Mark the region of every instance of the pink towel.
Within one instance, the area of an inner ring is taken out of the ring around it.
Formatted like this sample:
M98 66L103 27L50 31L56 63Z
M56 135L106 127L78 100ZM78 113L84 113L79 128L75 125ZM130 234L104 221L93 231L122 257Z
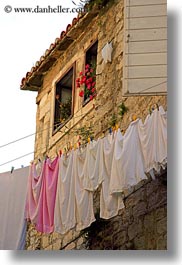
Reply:
M55 202L57 186L58 175L59 163L59 156L52 161L52 163L50 159L45 160L40 170L40 174L38 174L36 167L33 163L31 167L30 171L28 187L27 201L26 206L26 218L31 220L35 225L37 230L43 233L49 233L53 232L54 226L54 216Z

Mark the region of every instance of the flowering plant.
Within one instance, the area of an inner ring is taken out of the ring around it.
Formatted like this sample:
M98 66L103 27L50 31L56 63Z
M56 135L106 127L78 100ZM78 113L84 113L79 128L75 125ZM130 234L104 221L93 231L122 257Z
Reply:
M80 77L76 79L76 84L77 88L80 88L81 88L80 92L79 91L79 96L82 97L84 97L84 100L87 100L89 98L91 101L96 95L96 87L95 89L96 81L96 71L95 67L93 67L89 64L88 63L85 67L85 73L81 72L80 73ZM83 84L84 86L84 88L82 88L81 87Z

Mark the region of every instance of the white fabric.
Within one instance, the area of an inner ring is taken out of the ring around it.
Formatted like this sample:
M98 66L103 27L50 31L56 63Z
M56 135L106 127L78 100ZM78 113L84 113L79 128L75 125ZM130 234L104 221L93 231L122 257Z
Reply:
M130 188L138 183L142 180L147 178L144 167L144 160L140 142L138 130L139 124L139 118L135 121L131 122L131 123L126 131L122 141L119 131L117 135L118 140L117 140L115 148L117 148L114 157L113 172L112 170L111 176L110 191L111 193L118 192L122 192L126 189Z
M83 183L84 189L86 189L92 191L96 190L103 180L103 176L100 174L99 173L100 153L100 150L101 146L100 141L93 141L89 143L88 142L86 149L86 156L84 164L83 173Z
M56 201L55 207L54 222L54 227L55 231L60 233L63 234L74 227L75 227L76 223L75 208L75 182L73 172L73 152L71 152L70 155L66 156L67 155L62 155L59 162L59 170L58 183Z
M95 221L95 218L93 208L93 192L84 189L84 184L83 171L85 160L86 154L86 150L79 149L75 151L74 150L74 155L73 168L75 183L75 189L76 209L76 229L79 231L91 225L91 223Z
M88 190L84 189L84 183L88 183L88 176L84 174L84 167L86 162L86 149L79 149L71 152L67 157L63 155L60 159L60 164L58 182L57 194L55 207L54 226L56 231L62 234L64 234L71 229L75 227L77 231L79 231L91 225L95 220L93 208L93 192ZM87 177L85 180L85 176Z
M28 179L29 171L29 167L19 169L15 170L11 173L12 172L1 173L0 176L0 250L11 250L24 249L25 244L26 230L26 222L24 217L25 209L26 195Z
M160 105L159 110L155 109L152 114L147 116L145 120L144 124L140 122L139 131L140 141L141 141L143 153L145 161L145 170L146 172L150 172L154 169L158 172L159 172L161 167L165 167L165 166L167 162L167 123L166 114L163 108Z
M102 146L100 156L100 174L102 174L104 181L103 179L100 197L100 217L104 219L108 219L113 217L117 215L119 210L125 207L122 199L121 194L110 194L110 183L111 179L112 161L114 151L115 139L115 135L113 134L101 139Z
M105 63L110 62L112 62L112 54L113 48L112 47L112 43L107 43L102 50L102 58L103 58Z

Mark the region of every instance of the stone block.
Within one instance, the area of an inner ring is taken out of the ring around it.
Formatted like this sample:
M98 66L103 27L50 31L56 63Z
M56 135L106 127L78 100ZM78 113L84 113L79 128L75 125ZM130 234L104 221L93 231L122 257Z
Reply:
M145 250L146 249L145 236L139 236L141 237L136 237L134 240L134 249L137 250Z
M57 240L55 243L54 242L52 246L53 250L60 250L62 245L61 240Z
M157 222L157 233L160 235L168 233L167 232L167 218L166 217L162 219Z
M124 244L127 240L127 232L125 231L121 231L113 235L113 248L119 247Z
M140 219L139 221L130 225L129 225L128 229L128 233L129 239L130 240L134 239L137 235L142 234L143 230L143 227L142 222Z
M76 245L73 241L72 243L65 247L65 250L71 250L76 249Z
M164 236L160 236L157 241L157 250L167 250L167 236L166 235Z
M134 218L138 218L138 217L146 214L147 210L147 203L145 202L140 202L140 203L133 207L133 214Z

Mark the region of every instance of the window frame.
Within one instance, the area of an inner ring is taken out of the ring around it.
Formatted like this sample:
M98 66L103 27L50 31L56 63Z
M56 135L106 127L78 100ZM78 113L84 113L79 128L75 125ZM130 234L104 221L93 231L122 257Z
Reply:
M84 53L84 63L83 67L84 67L83 73L85 74L85 69L87 62L87 53L90 49L90 48L96 44L97 42L97 49L96 64L96 70L97 68L97 64L98 48L98 37L96 40L95 38L85 50ZM82 106L83 107L85 106L91 101L90 98L88 98L84 100L84 99L83 97Z
M55 81L54 86L54 94L53 111L53 117L52 132L52 136L53 136L58 132L59 132L61 128L62 128L73 118L75 109L75 84L76 66L76 62L74 62L71 66L67 68L59 78ZM69 72L72 68L73 70L72 87L72 101L71 110L71 114L68 119L55 129L54 127L55 125L55 101L57 85Z

